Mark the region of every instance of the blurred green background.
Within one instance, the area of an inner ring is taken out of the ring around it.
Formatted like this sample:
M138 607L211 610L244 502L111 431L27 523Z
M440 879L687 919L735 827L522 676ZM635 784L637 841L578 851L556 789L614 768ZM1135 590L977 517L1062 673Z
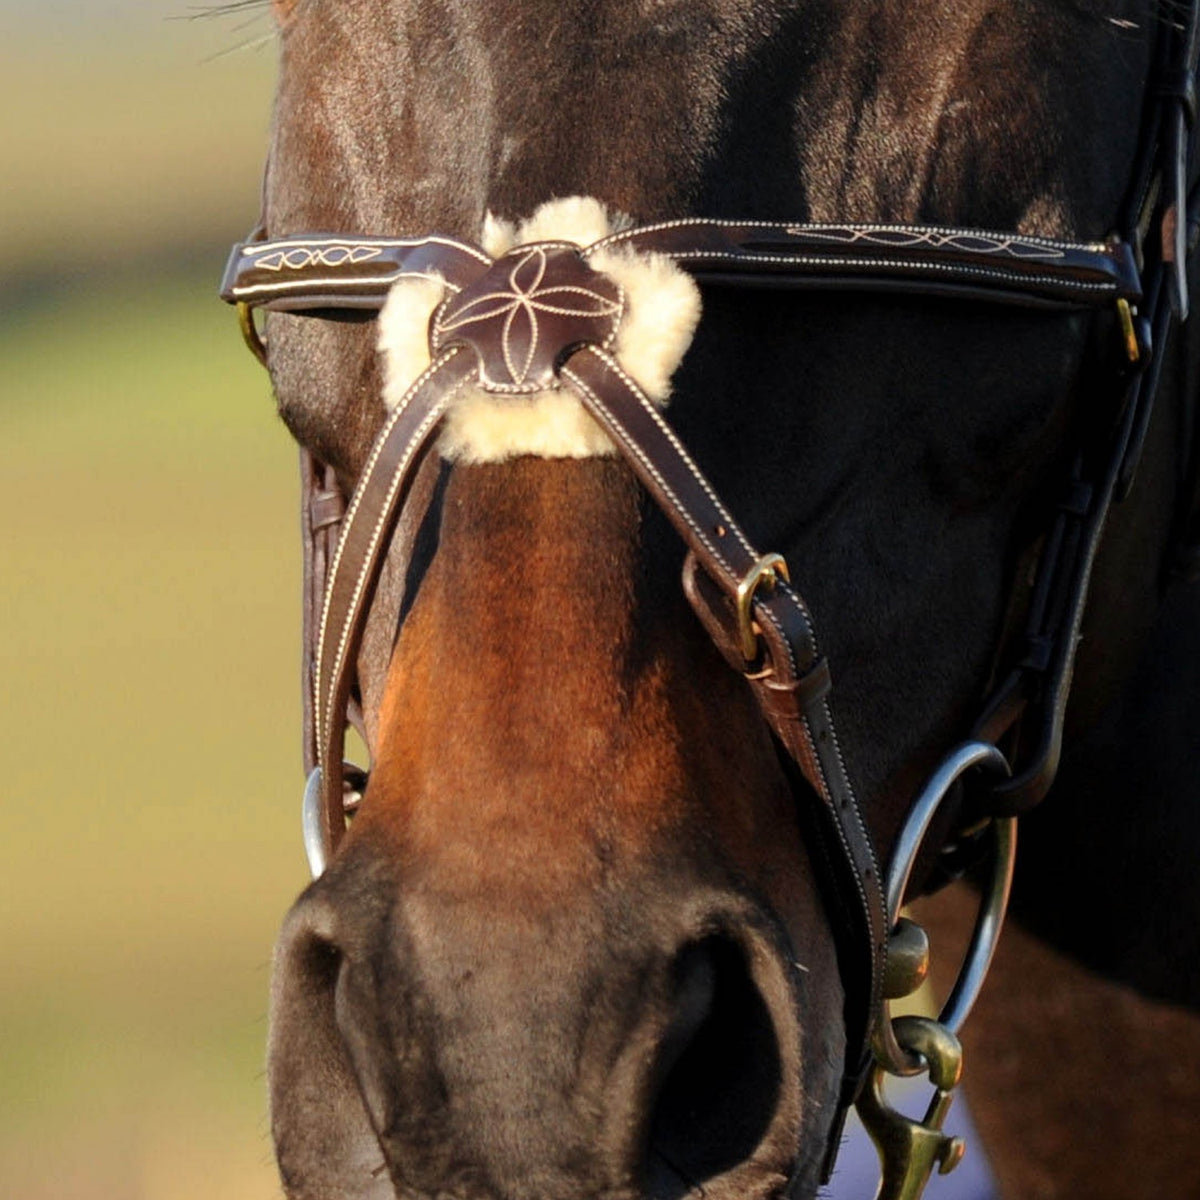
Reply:
M275 56L268 4L253 2L219 14L185 0L0 0L0 437L4 467L4 519L0 524L3 830L0 852L0 1196L17 1200L234 1200L278 1197L266 1127L262 1066L270 950L276 923L305 878L298 826L300 777L297 692L299 555L293 447L275 417L264 375L241 346L234 319L214 295L228 244L256 217Z

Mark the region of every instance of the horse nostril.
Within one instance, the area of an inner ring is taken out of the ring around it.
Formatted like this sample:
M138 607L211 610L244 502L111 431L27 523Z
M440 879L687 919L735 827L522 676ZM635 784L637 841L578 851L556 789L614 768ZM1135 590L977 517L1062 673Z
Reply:
M333 934L337 923L331 903L311 892L292 909L281 935L273 973L268 1072L273 1137L287 1195L302 1200L335 1195L341 1200L393 1200L395 1195L338 1019L338 996L348 957Z
M344 956L337 932L336 911L324 896L314 895L311 890L293 908L287 919L279 941L275 966L275 980L277 991L281 988L290 1004L302 1004L322 1014L323 1019L332 1020L335 991Z
M779 1102L783 1071L778 1035L767 1003L753 978L744 949L730 938L715 936L686 948L677 963L679 1013L659 1051L660 1086L652 1112L646 1167L648 1189L655 1200L676 1200L710 1179L750 1159L770 1130Z
M343 956L341 951L335 944L319 934L313 933L294 949L294 967L300 983L313 991L328 995L332 998Z

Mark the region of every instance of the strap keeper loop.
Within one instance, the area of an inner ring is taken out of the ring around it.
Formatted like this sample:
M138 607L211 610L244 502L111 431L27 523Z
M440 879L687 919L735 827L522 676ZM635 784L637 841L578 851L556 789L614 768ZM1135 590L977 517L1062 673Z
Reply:
M314 493L310 500L310 523L314 533L338 524L342 520L345 510L345 502L340 492L333 490L322 490Z

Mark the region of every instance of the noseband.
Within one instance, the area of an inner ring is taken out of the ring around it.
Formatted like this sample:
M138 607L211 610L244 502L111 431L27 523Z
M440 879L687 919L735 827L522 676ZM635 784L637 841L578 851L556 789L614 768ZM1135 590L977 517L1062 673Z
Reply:
M1136 170L1117 235L1087 244L981 230L899 225L816 225L686 219L638 226L585 246L549 241L520 246L496 261L474 244L446 236L402 238L305 234L236 245L221 292L238 307L247 341L265 363L266 352L253 321L254 308L317 315L336 308L378 311L398 280L438 277L449 292L430 327L430 364L389 413L345 512L332 475L305 452L307 848L317 875L345 833L347 802L364 784L342 768L359 645L391 536L419 468L456 394L469 386L503 397L549 387L569 390L602 428L686 544L683 590L719 652L747 680L791 775L829 868L822 882L838 944L846 1001L847 1052L839 1116L857 1099L885 1160L885 1178L919 1192L935 1164L948 1170L960 1151L940 1133L941 1116L958 1076L957 1032L982 983L1007 902L1017 817L1042 799L1055 775L1074 656L1091 570L1108 510L1128 490L1148 424L1171 326L1187 316L1186 270L1200 215L1191 186L1200 0L1172 23L1163 15ZM1111 428L1076 453L1066 493L1048 522L1023 644L975 724L971 741L949 753L911 809L888 872L882 874L838 744L829 704L830 674L807 610L782 558L753 547L664 417L611 352L623 305L620 290L592 261L611 251L667 256L705 286L901 293L1050 311L1091 310L1108 315L1106 371ZM967 964L939 1022L890 1018L888 1001L913 991L927 969L928 945L898 914L921 841L957 777L974 765L989 767L996 778L972 812L994 834L996 866ZM495 302L533 259L541 266L540 284L592 299L543 311L533 333L515 341ZM945 1101L923 1124L902 1119L881 1103L881 1072L910 1074L925 1068ZM827 1174L840 1139L840 1118L828 1145ZM877 1074L863 1090L873 1059Z

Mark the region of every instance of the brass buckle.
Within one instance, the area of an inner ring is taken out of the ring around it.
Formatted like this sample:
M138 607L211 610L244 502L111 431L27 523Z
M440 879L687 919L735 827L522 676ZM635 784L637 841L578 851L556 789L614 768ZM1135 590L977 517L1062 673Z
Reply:
M786 582L790 582L789 570L783 557L776 553L770 553L759 558L738 584L736 595L737 615L742 655L747 663L755 662L759 654L758 639L759 633L753 620L753 603L759 588L765 585L769 589L773 588L780 577Z

